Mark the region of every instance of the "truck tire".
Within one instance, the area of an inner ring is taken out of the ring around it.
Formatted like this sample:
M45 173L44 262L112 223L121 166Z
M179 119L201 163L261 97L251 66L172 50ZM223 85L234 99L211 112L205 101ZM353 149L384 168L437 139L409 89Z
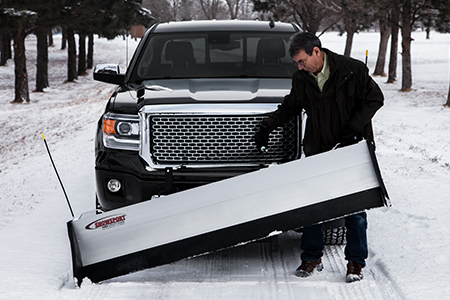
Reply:
M346 234L346 230L345 226L340 226L338 227L328 228L324 230L324 244L327 245L342 245L346 243L346 240L345 236Z

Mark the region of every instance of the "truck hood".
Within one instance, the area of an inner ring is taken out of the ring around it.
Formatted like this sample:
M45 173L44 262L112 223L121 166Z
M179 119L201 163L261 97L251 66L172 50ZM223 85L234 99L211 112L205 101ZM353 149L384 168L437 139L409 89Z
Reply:
M236 78L234 79L224 78L226 79L175 79L153 80L144 81L142 85L145 85L145 91L144 96L139 100L137 96L137 89L126 89L122 92L118 92L114 100L113 106L113 110L118 113L136 113L141 108L146 105L166 104L207 103L256 102L267 103L265 102L274 103L281 102L285 95L289 92L291 85L291 79Z

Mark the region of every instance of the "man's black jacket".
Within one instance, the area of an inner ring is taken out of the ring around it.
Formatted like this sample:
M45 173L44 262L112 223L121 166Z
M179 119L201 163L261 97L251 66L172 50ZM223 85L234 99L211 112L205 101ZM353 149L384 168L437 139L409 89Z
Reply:
M371 119L379 108L383 107L384 97L380 88L368 74L368 70L363 62L337 54L327 49L321 49L327 54L330 67L330 75L321 93L314 78L307 71L299 70L293 75L291 92L284 99L275 112L263 122L273 130L297 115L301 116L302 109L306 110L307 118L303 143L305 155L308 156L330 150L341 140L344 129L362 132L365 139L373 140L373 135ZM365 98L363 100L364 86L365 81Z

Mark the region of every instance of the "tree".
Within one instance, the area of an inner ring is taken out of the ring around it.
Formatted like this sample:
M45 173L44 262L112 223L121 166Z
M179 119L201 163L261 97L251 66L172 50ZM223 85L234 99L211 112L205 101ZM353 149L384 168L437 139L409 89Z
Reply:
M450 107L450 86L449 84L449 89L446 104L445 102L444 106L449 107Z
M198 18L198 15L200 11L200 8L197 0L179 0L179 11L177 20L184 21L192 20Z
M93 67L93 61L94 43L94 36L93 32L90 32L88 35L88 48L86 62L86 68L88 69L92 69Z
M89 4L87 12L85 8L77 19L76 28L79 30L83 29L87 32L93 32L105 37L111 39L124 34L124 30L130 29L132 25L140 24L148 27L154 20L150 11L141 7L142 0L131 0L123 1L111 0L105 1L89 0Z
M27 8L35 12L37 16L33 31L37 38L37 56L36 79L36 87L35 91L43 93L45 88L49 87L48 74L48 46L54 42L49 40L49 33L51 33L53 27L57 26L60 21L60 13L64 4L62 0L54 0L50 2L43 0L30 0L30 4L27 4Z
M253 2L254 10L259 13L259 19L264 20L268 20L272 19L278 21L286 21L284 22L294 21L293 16L292 8L288 5L286 0L279 1L275 0L252 0Z
M165 22L174 21L177 20L173 18L174 13L173 15L171 12L171 7L168 2L169 1L161 0L144 0L142 6L149 9L152 13L152 16L156 22Z
M96 33L107 38L112 39L122 34L133 25L138 24L148 25L153 19L150 15L149 11L141 8L141 4L142 0L106 0L102 1L90 0L81 1L77 0L67 0L61 14L62 18L62 24L66 29L68 56L68 76L67 81L74 81L78 76L86 72L86 54L85 39L87 35ZM77 69L75 33L79 35L78 61L78 72ZM88 56L89 63L92 64L93 50L93 43L92 38L88 48L91 51Z
M271 19L288 22L294 22L298 24L303 31L309 32L315 34L322 28L321 33L323 33L337 23L340 19L340 9L333 0L315 1L317 0L253 0L254 8L255 11L262 13L262 19L265 19L264 15L269 14L266 19ZM327 20L327 25L322 27L322 24L325 19Z
M87 74L86 71L87 70L86 65L86 39L87 35L84 32L80 31L78 32L79 42L78 69L77 74L78 76L82 76Z
M81 70L77 71L77 56L75 34L77 29L80 28L82 33L86 23L94 19L95 9L102 9L94 4L92 1L88 0L84 1L68 0L65 4L61 11L63 34L67 43L67 52L68 56L67 67L67 82L74 82L78 77L78 75L84 75L86 70L85 52L79 53L82 62L78 64L78 68L82 67ZM83 41L81 36L84 34L79 34L80 41ZM81 46L83 50L86 49ZM84 40L85 42L85 35Z
M228 8L228 12L230 17L230 19L250 19L253 12L253 3L249 0L225 0L226 6Z
M28 83L28 77L26 64L25 45L25 38L27 34L22 23L15 31L14 40L14 53L15 75L15 97L12 103L30 102L29 94Z
M223 3L219 0L199 0L201 8L206 18L210 20L217 19L218 19L219 14L224 11Z
M300 1L292 0L288 2L294 12L294 18L304 31L309 32L314 34L318 31L322 21L326 14L323 10L327 10L327 8L323 6L323 2L307 0L309 1Z
M399 8L397 3L391 7L389 20L391 25L391 43L390 54L389 65L388 78L387 83L392 83L396 81L397 73L397 63L398 43L399 21Z
M52 47L54 46L53 35L53 28L49 28L48 31L48 46Z
M169 0L168 2L162 1L153 1L157 4L154 6L164 7L167 12L165 13L160 11L160 9L151 9L151 11L158 11L161 18L162 16L164 21L183 21L192 20L192 8L195 4L194 1L188 0Z
M0 31L0 66L5 66L7 62L7 60L12 58L11 44L12 36L10 32L8 31Z
M27 3L18 3L12 0L0 2L1 5L3 5L0 9L0 27L2 32L13 33L14 45L15 82L15 96L12 103L30 102L28 84L28 77L26 64L25 45L25 38L30 31L31 28L33 28L36 17L35 13L26 9Z
M61 42L61 48L59 49L64 50L65 50L67 46L67 39L66 26L64 25L62 25L60 26L61 30L62 37Z
M426 9L422 16L421 21L422 25L425 27L426 35L426 39L430 39L430 33L432 28L435 27L435 23L434 25L435 19L437 14L434 9L430 8L428 9Z
M340 4L342 17L342 21L344 25L343 30L340 31L345 31L347 34L346 44L344 52L344 56L351 56L351 51L353 43L354 34L358 32L363 29L371 27L372 16L371 15L370 3L364 0L341 0Z
M68 60L67 79L68 82L72 82L76 80L78 77L76 69L76 48L75 35L75 31L73 27L71 26L67 26L66 28L67 40Z
M327 25L321 30L321 34L323 33L336 24L342 18L340 6L333 0L318 1L314 0L283 0L292 10L293 17L302 30L308 32L315 34L319 31L325 19L327 19Z
M388 19L388 11L384 9L380 9L378 13L379 18L380 36L380 40L378 54L375 69L373 75L386 76L386 74L384 70L387 50L388 41L391 34L391 28Z
M411 53L411 44L413 40L411 34L413 30L415 23L423 18L423 17L429 10L431 6L431 0L401 0L400 8L401 22L401 33L402 39L401 43L402 47L402 84L401 91L406 92L410 91L412 86L412 76Z
M411 38L413 20L412 13L413 13L412 6L412 0L403 0L401 17L402 21L402 32L401 30L402 38L402 43L401 41L402 49L402 84L401 91L406 92L411 90L412 84L412 79L411 56L411 46L412 36Z
M34 31L37 38L37 54L36 77L36 87L35 91L39 92L43 92L45 88L49 87L48 74L48 43L47 41L48 29L44 28L36 28Z
M237 19L239 15L241 8L242 4L243 6L244 1L240 0L225 0L230 16L231 19Z
M450 6L447 0L432 0L431 2L431 6L438 12L435 19L436 29L440 32L449 33L450 31ZM450 107L450 83L449 85L449 89L447 98L446 102L443 106Z

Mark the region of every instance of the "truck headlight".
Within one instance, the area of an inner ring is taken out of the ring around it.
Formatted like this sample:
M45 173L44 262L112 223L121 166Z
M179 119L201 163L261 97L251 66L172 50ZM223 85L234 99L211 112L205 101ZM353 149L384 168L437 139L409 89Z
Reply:
M103 118L103 140L105 147L116 149L129 150L139 151L140 135L140 130L139 117L134 115L124 115L120 114L106 113Z

